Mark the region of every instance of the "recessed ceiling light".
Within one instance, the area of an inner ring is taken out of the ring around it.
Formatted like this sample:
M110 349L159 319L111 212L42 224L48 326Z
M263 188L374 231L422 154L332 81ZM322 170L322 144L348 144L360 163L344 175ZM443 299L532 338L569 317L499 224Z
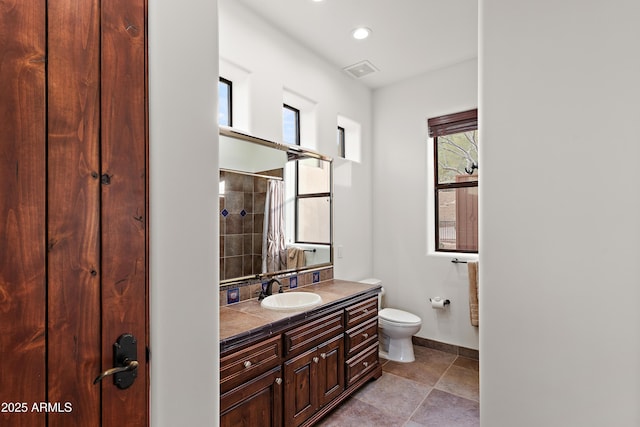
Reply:
M371 34L371 30L368 28L364 27L360 27L355 29L352 31L352 36L356 39L360 40L365 39Z

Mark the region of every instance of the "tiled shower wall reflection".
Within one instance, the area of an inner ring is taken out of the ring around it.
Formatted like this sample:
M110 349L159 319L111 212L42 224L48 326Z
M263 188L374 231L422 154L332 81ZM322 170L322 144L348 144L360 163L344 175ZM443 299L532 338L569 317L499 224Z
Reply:
M220 178L220 280L252 275L261 273L262 245L265 201L268 178L266 178L225 171L220 171ZM258 174L283 178L283 169L270 170Z

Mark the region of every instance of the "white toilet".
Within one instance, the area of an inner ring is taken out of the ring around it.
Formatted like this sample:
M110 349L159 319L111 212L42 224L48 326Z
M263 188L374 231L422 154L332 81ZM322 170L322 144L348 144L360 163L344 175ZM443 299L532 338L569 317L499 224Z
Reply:
M412 336L419 331L422 323L420 317L408 312L392 308L381 308L381 300L384 288L378 297L379 304L378 323L381 333L380 348L380 355L388 360L402 362L411 362L415 361L412 340ZM378 279L365 279L360 282L377 285L382 282Z

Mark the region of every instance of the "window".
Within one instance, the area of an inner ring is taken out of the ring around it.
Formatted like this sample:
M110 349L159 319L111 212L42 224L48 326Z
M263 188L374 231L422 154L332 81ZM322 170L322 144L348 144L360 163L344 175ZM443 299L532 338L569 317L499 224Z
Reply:
M435 240L435 251L478 253L478 150L477 109L428 119L429 136L433 137L434 147Z
M286 104L283 104L283 140L286 144L295 145L300 145L300 111Z
M340 157L346 158L345 157L345 129L342 127L338 126L337 129L337 143Z
M361 160L362 133L361 126L359 122L341 115L337 115L338 137L338 141L339 155L345 159L356 162L360 162Z
M331 221L331 198L330 191L331 187L330 162L313 158L304 158L296 161L296 242L314 244L331 244L331 229L329 225ZM325 226L318 227L319 223Z
M219 95L218 104L218 124L222 126L232 126L232 81L220 77L218 87L218 97Z

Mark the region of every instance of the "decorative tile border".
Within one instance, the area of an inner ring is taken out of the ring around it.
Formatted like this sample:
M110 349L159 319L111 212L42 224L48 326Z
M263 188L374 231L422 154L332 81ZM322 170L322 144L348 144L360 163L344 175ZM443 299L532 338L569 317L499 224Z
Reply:
M223 306L257 298L259 296L261 288L267 285L269 279L251 279L244 282L225 285L220 286L220 306ZM276 277L282 284L284 291L301 287L328 280L333 279L333 267L328 267L300 273L291 273Z

